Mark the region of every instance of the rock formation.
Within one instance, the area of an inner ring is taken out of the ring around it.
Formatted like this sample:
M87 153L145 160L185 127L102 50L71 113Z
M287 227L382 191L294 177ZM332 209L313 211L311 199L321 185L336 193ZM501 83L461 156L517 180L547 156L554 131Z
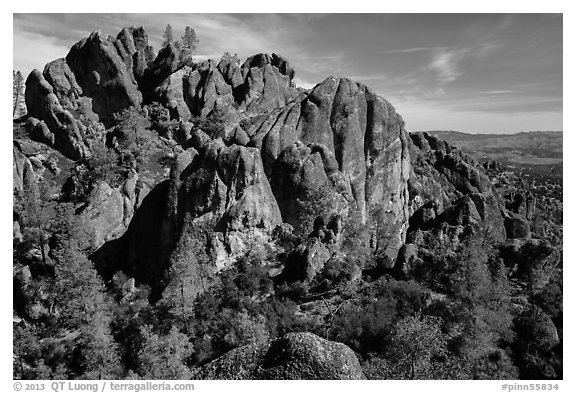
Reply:
M449 144L428 133L410 133L410 144L411 170L408 182L409 190L409 209L412 213L409 222L407 243L398 255L393 269L402 277L410 277L414 267L421 264L434 253L428 250L440 244L457 244L463 236L474 232L485 240L496 243L504 241L509 233L505 226L501 202L482 166Z
M50 130L54 135L54 146L70 159L79 159L88 155L89 151L84 144L76 121L69 111L65 110L61 105L52 87L38 70L34 70L28 77L26 83L26 103L28 110L28 116L43 120Z
M118 52L118 48L123 48L123 45L117 44L115 40L104 37L101 32L94 32L86 39L82 40L74 45L66 57L66 62L76 77L78 84L82 89L84 94L92 98L94 112L98 114L102 122L109 122L112 118L113 114L131 106L138 106L142 101L142 95L138 88L132 72L131 64L126 64L123 58Z
M309 91L297 90L293 82L295 70L282 55L255 54L241 63L231 57L194 63L189 50L173 43L161 49L156 58L143 28L126 28L115 39L96 32L74 45L66 57L47 64L43 74L36 70L28 77L26 97L30 115L29 132L32 139L53 146L74 160L90 156L86 135L103 134L96 121L109 125L114 115L129 107L158 102L163 106L163 121L177 120L181 123L166 136L172 142L156 142L159 156L168 152L176 160L170 174L141 172L138 179L156 188L140 194L137 204L131 191L99 185L84 212L94 232L95 247L114 239L94 256L104 271L124 270L136 278L154 285L170 280L165 276L170 265L192 257L181 250L200 226L211 233L205 240L210 260L209 275L225 268L254 245L270 242L275 228L289 223L301 237L313 232L317 244L294 253L306 266L296 268L298 279L310 280L330 257L329 247L339 248L336 229L313 228L313 220L321 218L325 223L338 216L340 233L343 223L355 220L369 229L371 249L384 257L384 269L394 268L409 277L408 266L423 259L428 242L441 232L457 238L475 231L491 241L529 237L530 229L523 217L531 216L534 208L528 197L518 198L517 206L503 206L483 168L454 147L427 133L406 133L403 120L390 103L365 86L345 78L329 77ZM218 130L200 129L198 119L218 119ZM19 186L23 175L17 176Z
M269 344L254 344L238 348L207 364L195 372L193 379L268 379L301 380L314 379L329 380L333 379L348 380L365 379L362 369L353 351L345 345L323 339L311 333L290 333L275 340Z

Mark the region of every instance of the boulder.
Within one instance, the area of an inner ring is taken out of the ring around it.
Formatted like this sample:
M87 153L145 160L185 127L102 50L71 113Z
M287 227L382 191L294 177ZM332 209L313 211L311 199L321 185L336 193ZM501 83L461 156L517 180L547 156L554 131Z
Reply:
M525 239L531 237L530 225L528 221L524 218L518 214L511 213L505 218L504 223L506 231L506 235L508 239Z
M298 281L309 282L313 280L317 273L321 270L332 255L329 249L324 245L320 239L316 238L309 238L306 243L291 251L287 258L284 269L278 278L280 282L285 282L290 283Z
M194 371L193 379L259 379L274 380L278 379L287 380L352 380L365 379L362 369L356 356L350 348L343 344L323 339L311 333L290 333L273 341L269 344L253 344L235 349Z
M561 250L544 240L534 239L515 239L507 240L500 248L500 255L502 256L504 264L509 268L513 275L525 281L528 281L535 288L540 288L544 286L558 267L562 262Z
M407 279L411 278L414 270L422 261L418 256L418 247L414 244L404 244L399 251L398 256L394 265L394 271L397 276L403 279Z

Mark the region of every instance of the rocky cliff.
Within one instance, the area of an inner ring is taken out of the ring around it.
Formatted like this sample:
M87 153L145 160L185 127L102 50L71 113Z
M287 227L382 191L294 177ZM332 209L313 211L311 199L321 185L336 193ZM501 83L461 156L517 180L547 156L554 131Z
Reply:
M99 253L106 256L105 265L112 270L121 268L146 281L157 280L177 256L172 255L182 240L197 224L208 225L212 233L208 238L212 273L224 268L256 243L271 241L271 233L283 223L292 225L296 233L309 234L315 217L339 217L343 221L356 220L370 230L371 248L385 254L388 269L393 266L404 243L418 245L418 233L447 225L451 228L487 229L494 240L502 240L505 235L500 203L492 192L490 181L480 168L458 150L430 135L406 133L402 118L388 102L366 86L344 78L329 77L308 91L298 90L292 81L296 70L280 55L257 54L241 63L232 57L195 63L187 50L173 44L163 48L155 58L144 29L128 28L121 31L115 39L96 32L74 45L67 57L48 64L43 73L35 71L28 77L26 98L30 116L35 118L36 139L49 144L74 160L90 157L89 140L85 124L110 123L113 116L125 108L157 102L169 110L169 118L180 121L180 129L173 138L185 148L173 164L169 177L149 195L155 202L141 201L142 211L134 213L130 192L114 191L104 184L95 190L86 212L102 222L96 226L94 245L121 237L114 245L109 244ZM194 125L195 119L217 116L223 121L220 133L205 132ZM510 236L517 236L522 230L508 214L506 229ZM307 214L311 204L316 208L313 215Z

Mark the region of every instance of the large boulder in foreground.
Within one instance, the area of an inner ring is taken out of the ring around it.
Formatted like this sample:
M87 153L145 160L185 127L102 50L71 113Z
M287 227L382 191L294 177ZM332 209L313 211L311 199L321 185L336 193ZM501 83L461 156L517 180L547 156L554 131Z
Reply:
M252 344L232 350L219 358L207 364L195 372L194 379L252 379L285 380L353 380L365 379L362 369L356 356L350 348L343 344L323 339L314 334L307 333L290 333L273 341L269 344Z

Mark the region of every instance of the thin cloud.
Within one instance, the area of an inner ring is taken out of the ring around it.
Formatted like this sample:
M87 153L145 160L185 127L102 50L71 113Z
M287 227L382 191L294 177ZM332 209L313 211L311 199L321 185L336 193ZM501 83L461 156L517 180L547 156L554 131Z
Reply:
M479 94L490 95L491 95L512 94L518 92L517 90L491 90L487 91L482 91L478 92Z
M349 79L357 81L384 81L388 80L388 76L384 74L378 74L376 75L357 75L345 76Z
M441 84L446 84L454 81L463 74L459 69L459 62L469 53L469 49L463 48L464 49L448 50L442 50L435 54L428 66L428 68L436 72L438 80Z
M481 59L490 55L495 50L501 47L503 44L495 40L483 40L477 43L465 46L461 46L452 48L442 48L436 51L428 65L427 68L436 72L438 80L440 84L447 84L453 82L463 75L461 64L463 61L471 59Z
M383 51L382 53L386 54L401 53L399 54L410 53L426 52L433 51L438 51L447 49L446 47L440 46L435 46L431 47L417 47L401 49L392 49Z

